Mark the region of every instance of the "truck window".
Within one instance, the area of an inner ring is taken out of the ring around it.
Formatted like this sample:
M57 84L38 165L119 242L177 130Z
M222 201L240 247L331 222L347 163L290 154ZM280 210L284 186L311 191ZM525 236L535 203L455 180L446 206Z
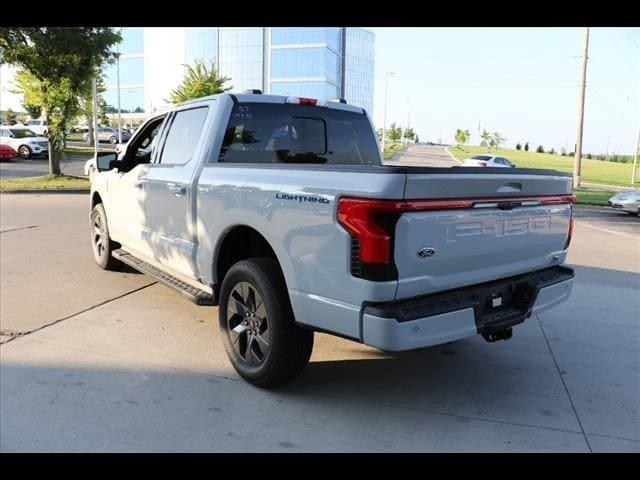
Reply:
M188 163L192 158L203 128L206 116L208 111L208 107L200 107L187 110L178 111L175 115L169 129L160 158L159 163L164 165L173 164L180 165Z
M226 163L303 163L373 165L380 165L381 161L376 139L367 117L362 113L307 105L255 103L240 103L234 106L224 137L223 144L218 161Z

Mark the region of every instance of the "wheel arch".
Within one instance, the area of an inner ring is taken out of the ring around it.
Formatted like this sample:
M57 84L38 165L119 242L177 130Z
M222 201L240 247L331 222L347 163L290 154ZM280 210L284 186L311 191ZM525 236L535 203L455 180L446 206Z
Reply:
M230 227L221 235L214 253L212 269L212 277L214 280L214 294L216 299L218 299L220 288L225 276L231 267L237 262L248 258L259 257L264 257L273 258L277 263L286 285L286 277L283 271L282 264L275 250L267 238L256 229L248 225L242 224L238 224Z

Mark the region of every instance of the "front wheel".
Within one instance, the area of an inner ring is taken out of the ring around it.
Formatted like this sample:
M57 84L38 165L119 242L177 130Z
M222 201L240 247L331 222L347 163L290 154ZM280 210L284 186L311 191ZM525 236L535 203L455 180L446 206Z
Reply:
M249 382L257 386L267 388L291 380L303 372L310 358L313 346L313 331L299 328L295 324L294 317L288 297L285 282L277 262L270 258L254 258L241 261L232 266L222 282L218 312L219 323L224 345L227 355L238 374Z
M112 252L121 246L110 239L109 234L106 213L101 203L95 206L91 213L90 219L91 221L91 239L94 258L99 267L105 270L120 270L123 264L112 256Z
M19 147L18 152L21 157L25 159L27 159L31 157L32 153L31 149L27 146L23 145Z
M116 144L117 142L117 137L113 136L111 136L109 140L111 144Z

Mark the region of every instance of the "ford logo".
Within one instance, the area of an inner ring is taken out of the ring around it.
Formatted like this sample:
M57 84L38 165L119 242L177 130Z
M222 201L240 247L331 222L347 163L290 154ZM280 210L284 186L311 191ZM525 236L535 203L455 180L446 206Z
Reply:
M433 256L436 252L436 249L432 247L426 247L419 249L417 252L417 256L421 258L425 258Z

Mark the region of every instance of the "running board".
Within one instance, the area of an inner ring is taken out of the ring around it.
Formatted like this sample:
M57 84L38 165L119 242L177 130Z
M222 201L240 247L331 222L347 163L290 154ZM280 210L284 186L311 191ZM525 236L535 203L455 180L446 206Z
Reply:
M116 259L145 274L155 279L159 282L176 290L189 300L198 305L206 306L210 306L214 305L214 299L212 295L198 288L184 282L164 271L134 256L122 248L112 252L112 256Z

